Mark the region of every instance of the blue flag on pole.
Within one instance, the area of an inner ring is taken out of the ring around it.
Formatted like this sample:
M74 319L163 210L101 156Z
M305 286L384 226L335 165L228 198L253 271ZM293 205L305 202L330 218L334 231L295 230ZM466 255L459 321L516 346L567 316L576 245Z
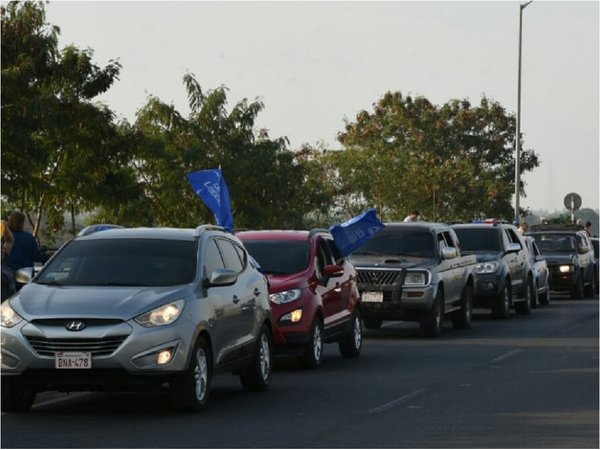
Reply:
M213 212L215 215L217 225L221 226L229 231L233 231L234 227L229 191L220 169L208 169L189 173L187 176L189 182L196 193Z
M365 243L373 236L385 228L384 224L378 219L376 210L372 208L358 216L353 218L348 221L341 224L337 224L330 227L330 231L334 239L335 244L342 256L347 256Z

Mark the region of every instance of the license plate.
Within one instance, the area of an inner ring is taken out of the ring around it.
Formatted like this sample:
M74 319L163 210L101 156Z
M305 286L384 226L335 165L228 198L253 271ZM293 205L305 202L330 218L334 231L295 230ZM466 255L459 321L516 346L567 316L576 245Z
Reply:
M365 302L372 302L376 303L383 302L383 293L381 292L363 292L362 295L362 301Z
M56 352L55 355L55 369L91 369L92 363L91 353L87 352Z

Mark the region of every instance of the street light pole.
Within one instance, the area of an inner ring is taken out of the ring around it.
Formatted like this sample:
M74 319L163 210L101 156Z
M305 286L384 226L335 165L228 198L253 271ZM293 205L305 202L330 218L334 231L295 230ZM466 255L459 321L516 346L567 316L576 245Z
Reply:
M519 224L519 217L520 173L520 156L521 152L520 143L521 107L521 70L522 48L522 11L534 0L528 2L520 5L519 18L519 36L518 59L518 96L517 105L516 128L516 147L515 170L515 211L514 222Z

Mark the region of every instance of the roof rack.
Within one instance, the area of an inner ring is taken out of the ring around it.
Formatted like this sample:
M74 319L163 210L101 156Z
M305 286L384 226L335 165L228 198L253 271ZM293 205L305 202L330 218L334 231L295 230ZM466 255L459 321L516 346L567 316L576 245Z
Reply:
M561 231L579 231L584 229L583 225L577 224L539 224L537 225L532 225L529 227L529 231L544 231L548 230Z
M194 229L194 236L199 236L203 233L207 231L221 231L225 232L228 231L224 228L220 226L208 224L202 224L204 225L200 225Z
M85 236L98 232L116 228L124 228L124 227L120 225L110 224L94 224L86 227L81 230L77 235L78 236Z

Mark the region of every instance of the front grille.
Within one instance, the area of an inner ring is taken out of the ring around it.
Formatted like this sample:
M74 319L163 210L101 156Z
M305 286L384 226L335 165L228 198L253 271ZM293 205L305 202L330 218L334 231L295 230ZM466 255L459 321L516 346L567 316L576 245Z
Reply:
M26 336L30 344L37 353L44 356L53 356L57 352L89 352L94 356L106 356L112 354L123 343L127 336L117 336L102 338L82 338L72 339L66 338L58 339L54 339Z
M402 284L402 271L393 271L371 270L361 270L363 269L357 271L358 284L382 286L397 286Z
M64 327L70 322L74 320L79 320L85 323L87 327L96 326L110 326L120 324L124 321L120 319L115 319L77 318L76 319L70 318L60 318L58 319L35 319L31 321L32 324L46 326L57 326Z

